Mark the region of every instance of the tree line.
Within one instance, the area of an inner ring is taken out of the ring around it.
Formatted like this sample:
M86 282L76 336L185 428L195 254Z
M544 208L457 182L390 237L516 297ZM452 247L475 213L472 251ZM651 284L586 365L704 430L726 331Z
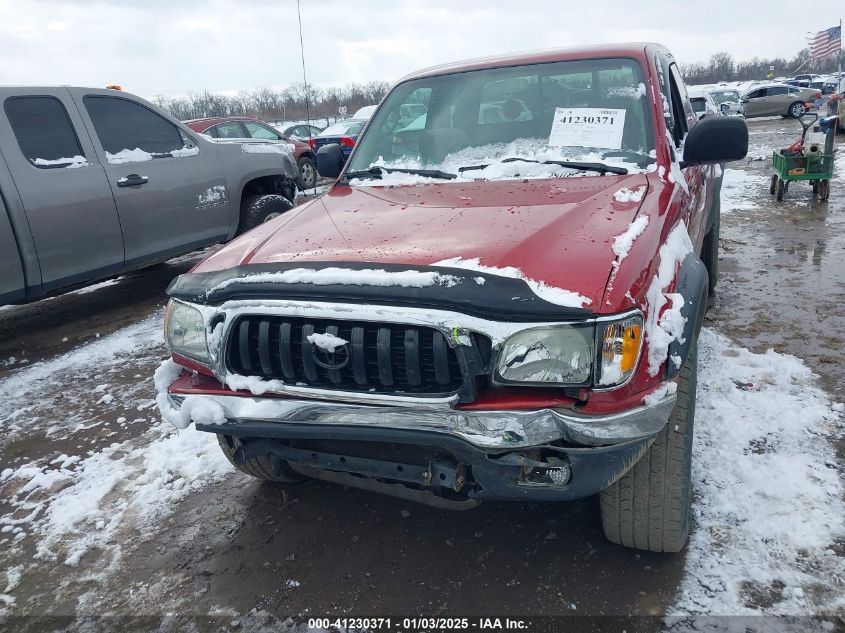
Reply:
M726 81L760 80L777 77L792 77L796 74L808 73L825 74L836 72L841 62L842 53L836 53L819 60L809 60L809 50L805 48L791 58L763 58L757 57L743 61L735 61L730 53L720 52L711 56L709 62L698 62L679 65L685 82L691 85L715 83Z
M391 84L383 81L372 81L360 84L353 83L343 87L318 88L310 85L306 86L300 82L281 90L258 88L233 95L218 94L206 91L182 97L170 98L160 95L154 97L153 102L176 118L182 120L220 116L245 115L268 121L282 120L295 121L307 119L330 121L337 120L340 106L346 106L349 116L361 107L378 103L387 92Z

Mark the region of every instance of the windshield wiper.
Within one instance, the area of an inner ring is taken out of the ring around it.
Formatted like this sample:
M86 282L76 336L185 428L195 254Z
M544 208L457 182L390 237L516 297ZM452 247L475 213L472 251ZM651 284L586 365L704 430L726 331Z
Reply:
M434 169L397 168L380 166L373 166L365 170L348 171L345 175L344 180L348 182L350 179L359 178L380 178L383 173L397 172L439 179L449 180L457 178L456 174Z
M628 172L627 168L608 165L601 163L590 162L549 160L543 161L514 157L510 157L501 160L500 163L519 162L523 162L550 165L557 165L562 167L585 171L594 171L600 173L611 173L625 176ZM489 164L475 165L462 167L457 170L461 173L467 171L485 169Z

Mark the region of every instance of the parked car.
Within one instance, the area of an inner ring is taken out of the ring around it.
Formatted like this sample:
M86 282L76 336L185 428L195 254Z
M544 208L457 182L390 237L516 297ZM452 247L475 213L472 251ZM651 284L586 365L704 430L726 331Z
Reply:
M319 151L319 148L329 144L338 144L345 158L348 158L354 147L357 139L367 122L367 119L359 119L351 118L334 123L322 131L318 136L311 139L310 144L315 151Z
M0 304L30 301L61 290L96 281L228 239L292 208L297 171L290 149L255 142L213 143L139 97L113 90L69 87L0 87L0 270Z
M559 502L600 493L604 533L615 543L655 551L680 551L689 531L698 333L718 268L720 163L745 157L749 134L741 117L695 117L675 59L661 45L629 44L508 56L441 66L404 77L385 97L348 161L338 143L320 147L317 164L337 181L324 196L220 250L172 283L164 333L173 359L159 371L160 404L165 418L217 435L222 450L235 467L257 478L283 483L316 478L442 507L467 508L492 500ZM402 105L423 98L428 109L413 161L391 152ZM496 98L530 103L530 120L478 121L491 85L498 84Z
M743 95L742 101L745 105L745 114L747 118L779 115L797 118L806 111L806 103L813 100L816 91L808 89L801 89L793 86L774 84L767 84L752 89Z
M308 143L290 138L268 124L253 118L241 116L229 116L198 119L184 121L185 125L198 132L205 134L213 139L239 139L248 138L257 139L267 143L286 143L292 146L295 159L299 173L295 183L302 190L312 188L316 185L318 174L316 169L314 152Z
M708 92L718 106L723 114L744 116L745 108L742 102L742 98L737 90L726 88L714 88Z
M296 124L285 128L282 132L283 136L294 139L306 142L311 138L319 134L324 129L314 125L304 124Z
M693 90L691 87L688 91L688 96L693 109L700 119L708 115L721 116L722 112L709 92L705 90Z

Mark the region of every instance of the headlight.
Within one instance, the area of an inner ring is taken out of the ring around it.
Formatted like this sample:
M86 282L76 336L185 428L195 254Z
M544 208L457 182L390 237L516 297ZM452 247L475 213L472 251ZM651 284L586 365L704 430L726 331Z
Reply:
M590 326L566 326L535 328L519 332L511 336L504 344L498 358L496 372L498 381L506 383L583 385L589 382L593 360L593 340L594 328Z
M636 367L642 344L642 329L643 323L641 315L635 315L618 321L600 323L597 338L599 346L599 360L595 380L597 387L611 387L623 384L630 378Z
M184 303L171 300L168 305L165 315L165 337L167 345L170 351L201 362L209 362L204 319L200 311Z

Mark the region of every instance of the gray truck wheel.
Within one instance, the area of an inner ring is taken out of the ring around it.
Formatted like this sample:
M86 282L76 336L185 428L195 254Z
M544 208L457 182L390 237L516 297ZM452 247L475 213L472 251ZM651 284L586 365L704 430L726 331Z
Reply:
M267 194L265 195L257 195L244 198L241 205L240 223L238 229L238 234L241 234L292 209L293 205L288 199L281 195L277 194Z
M297 163L299 170L299 176L296 180L297 187L303 191L314 187L318 178L316 167L314 160L308 157L301 157Z
M606 536L610 541L627 547L658 552L679 552L686 542L690 528L691 469L697 369L697 343L691 349L687 362L679 373L676 406L663 430L657 436L646 454L622 477L600 494L602 524Z
M702 247L702 253L701 258L708 272L709 287L708 285L709 294L713 295L718 281L719 267L719 244L720 222L720 214L717 214L710 230L705 236Z
M285 462L281 462L278 474L275 474L271 463L269 457L259 457L249 460L243 464L237 463L234 459L235 447L230 441L229 436L217 434L218 442L224 454L230 463L238 470L253 477L263 480L281 483L298 483L306 479L289 468Z

